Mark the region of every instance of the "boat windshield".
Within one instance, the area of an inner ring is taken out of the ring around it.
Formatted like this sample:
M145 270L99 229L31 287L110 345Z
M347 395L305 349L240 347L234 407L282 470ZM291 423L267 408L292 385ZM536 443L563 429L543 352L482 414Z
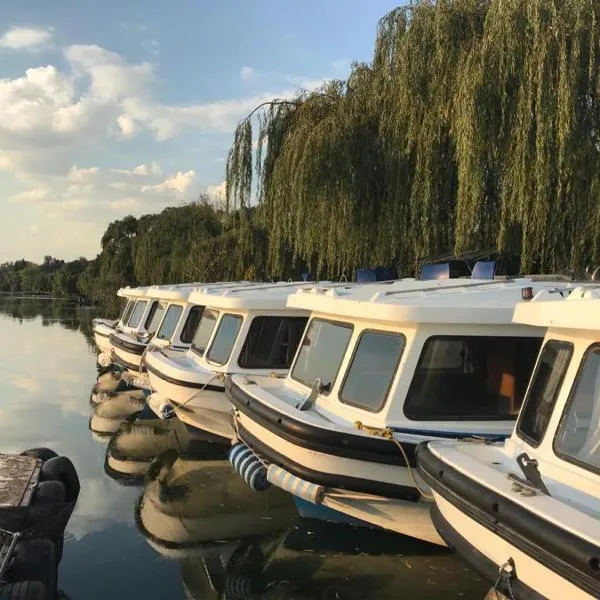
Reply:
M204 354L211 337L219 316L219 312L211 310L205 310L202 317L191 345L192 350L201 357L205 355Z
M584 357L560 423L554 445L555 451L558 455L585 468L598 472L600 468L600 347L596 345L589 349Z
M183 310L183 306L176 304L171 304L168 308L159 328L157 335L157 339L170 340L174 332Z
M148 301L142 300L136 302L135 307L127 324L131 328L137 329L139 326Z
M425 343L405 400L404 412L409 419L426 421L431 420L510 420L516 418L541 344L541 338L529 337L445 336L429 337Z
M405 336L399 333L382 331L367 330L361 333L357 343L340 392L340 401L372 412L378 412L383 408L391 386L405 343Z
M190 309L180 336L181 342L186 344L190 344L195 334L204 310L204 306L196 305Z
M146 329L149 334L154 334L156 331L163 317L167 304L163 302L155 301L154 304L146 321Z
M565 341L549 340L545 345L540 355L517 426L517 434L533 446L538 446L541 442L545 433L573 351L573 345Z
M349 323L336 322L319 319L312 319L302 341L301 347L292 370L291 377L307 386L311 387L318 378L321 382L321 393L327 394L331 391L353 332L353 326Z
M221 319L216 333L214 337L209 351L206 358L217 365L223 365L228 361L242 324L243 318L239 315L225 314Z
M239 366L243 368L276 369L289 369L297 349L308 319L304 317L258 316L253 318L238 360Z
M132 300L127 300L120 317L119 319L121 323L122 324L126 324L130 316L134 306L135 302Z

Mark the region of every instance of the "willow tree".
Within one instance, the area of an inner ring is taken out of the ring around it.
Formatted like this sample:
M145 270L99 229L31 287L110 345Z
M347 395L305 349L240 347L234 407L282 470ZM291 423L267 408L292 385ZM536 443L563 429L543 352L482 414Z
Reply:
M600 262L598 182L599 144L598 22L600 3L594 0L421 0L388 13L379 23L372 63L355 65L347 81L330 83L313 93L302 92L293 100L275 101L239 123L227 162L228 203L245 207L255 196L269 234L269 263L278 272L284 252L312 264L315 271L335 274L362 265L399 261L410 265L417 257L434 252L480 247L521 253L523 268L577 268L591 261Z

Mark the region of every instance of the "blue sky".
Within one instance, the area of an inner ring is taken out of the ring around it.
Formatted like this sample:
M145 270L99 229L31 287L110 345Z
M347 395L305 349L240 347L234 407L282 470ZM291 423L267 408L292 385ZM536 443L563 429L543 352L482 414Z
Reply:
M224 161L236 122L263 100L292 94L299 88L313 88L326 79L346 77L352 60L371 60L377 20L399 3L386 0L261 0L247 1L219 0L139 0L90 2L30 0L0 3L0 123L0 178L2 211L0 221L0 262L23 257L38 261L45 253L68 259L83 255L92 258L99 250L100 236L109 222L129 214L139 215L192 200L204 191L217 199L223 189Z

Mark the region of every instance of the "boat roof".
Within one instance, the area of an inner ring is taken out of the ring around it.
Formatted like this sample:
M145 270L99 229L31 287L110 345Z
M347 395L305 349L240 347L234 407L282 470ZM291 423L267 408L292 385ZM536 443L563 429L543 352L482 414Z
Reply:
M145 286L137 287L133 287L128 286L121 288L117 292L118 297L132 298L140 298L145 296L148 288Z
M298 290L315 286L316 282L287 282L255 283L243 282L229 285L210 285L199 288L190 294L189 301L193 303L216 309L261 310L279 310L284 309L288 306L287 301L290 294L295 294ZM326 289L342 285L329 282L320 282L318 285Z
M551 293L547 291L539 292L529 301L520 302L515 308L513 322L552 328L600 331L600 285L589 284L584 286L580 285L567 294Z
M179 284L177 285L171 285L151 286L147 288L146 297L153 299L172 301L187 302L190 295L196 288L198 284Z
M412 279L326 289L316 286L300 289L288 298L288 306L341 317L401 323L502 324L512 324L515 305L522 300L522 288L531 287L534 294L542 290L574 288L575 284L562 281L536 281L530 278L488 280L470 279L465 278L424 281Z

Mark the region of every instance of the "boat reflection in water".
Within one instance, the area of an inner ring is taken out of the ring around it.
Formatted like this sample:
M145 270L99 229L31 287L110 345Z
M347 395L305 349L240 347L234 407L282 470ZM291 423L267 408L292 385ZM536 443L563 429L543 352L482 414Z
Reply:
M179 559L183 584L187 597L199 600L334 599L397 598L401 589L404 597L421 597L425 586L428 598L467 597L484 597L486 590L484 582L446 550L390 532L298 518L289 495L274 487L263 493L251 493L226 461L206 461L188 460L169 450L153 462L148 473L148 482L135 510L137 527L154 549L166 556Z
M186 425L176 418L165 420L156 418L148 419L141 418L131 421L127 421L121 424L119 429L109 442L106 450L105 471L109 476L120 483L137 485L142 483L155 457L169 450L176 456L180 456L182 461L195 460L218 460L226 458L229 445L224 443L222 439L203 432L191 432Z

